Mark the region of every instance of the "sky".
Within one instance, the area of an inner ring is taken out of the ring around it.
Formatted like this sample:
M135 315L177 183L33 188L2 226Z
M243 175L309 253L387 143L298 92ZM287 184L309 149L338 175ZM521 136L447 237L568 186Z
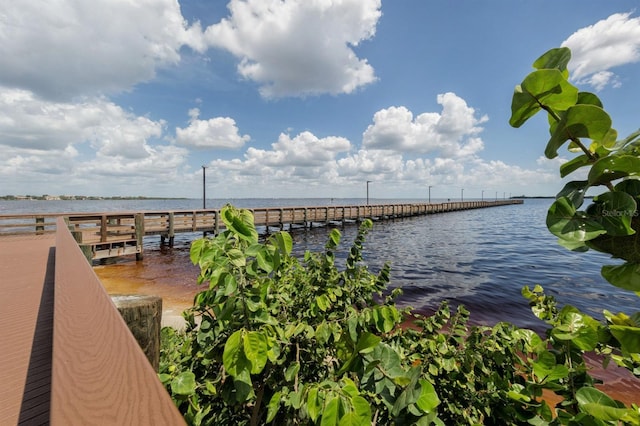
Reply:
M538 115L517 130L508 125L513 88L532 70L532 62L551 47L567 46L573 51L569 68L573 84L600 97L621 138L640 128L640 17L637 0L429 0L91 0L0 0L0 194L179 197L200 198L205 173L207 198L361 198L369 187L371 198L425 199L429 190L433 198L489 199L506 195L549 196L563 188L557 167L572 156L566 151L551 161L542 156L549 136L546 116Z

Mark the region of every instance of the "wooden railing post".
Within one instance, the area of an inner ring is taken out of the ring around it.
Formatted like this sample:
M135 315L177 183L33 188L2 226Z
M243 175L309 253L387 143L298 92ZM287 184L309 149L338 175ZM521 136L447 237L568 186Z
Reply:
M135 232L137 249L136 256L136 260L140 261L143 260L143 238L145 234L144 219L144 213L136 213L134 221L135 225Z

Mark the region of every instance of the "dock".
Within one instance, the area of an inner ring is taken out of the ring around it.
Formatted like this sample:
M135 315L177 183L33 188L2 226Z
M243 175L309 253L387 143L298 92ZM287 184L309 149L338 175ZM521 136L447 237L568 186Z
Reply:
M224 225L220 217L220 209L200 209L194 210L129 212L69 213L25 215L0 215L0 238L12 235L42 235L55 232L55 224L58 216L63 216L71 230L72 234L86 257L90 261L122 256L135 255L138 260L143 260L143 241L145 237L159 236L161 244L167 243L172 246L176 233L189 233L218 234ZM254 224L268 234L274 229L301 227L309 228L331 224L344 224L350 222L358 222L368 218L374 220L385 220L517 204L522 204L523 200L515 199L508 200L452 202L440 203L417 203L362 205L250 208L254 216Z

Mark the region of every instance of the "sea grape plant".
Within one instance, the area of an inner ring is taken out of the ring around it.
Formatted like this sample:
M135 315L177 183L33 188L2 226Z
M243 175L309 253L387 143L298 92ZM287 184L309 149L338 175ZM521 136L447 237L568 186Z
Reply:
M562 47L549 50L533 63L534 70L515 89L512 100L510 124L518 128L540 111L546 112L549 124L550 137L545 148L545 156L550 159L557 157L559 149L566 145L571 159L560 165L560 177L581 174L581 178L569 181L557 195L547 214L546 224L551 233L558 237L558 242L568 249L582 252L592 249L609 254L621 262L601 267L602 277L615 286L640 294L640 220L637 203L640 196L640 130L620 140L601 101L595 94L581 91L570 82L567 67L571 57L570 49ZM592 386L596 383L589 375L584 360L585 353L592 352L603 355L605 366L611 359L640 378L640 312L630 315L604 311L605 325L568 304L559 309L552 297L545 295L539 286L532 290L524 287L523 294L529 301L534 313L551 326L546 343L552 350L543 349L525 375L534 379L541 374L562 379L562 387L546 387L564 398L556 418L559 423L604 424L611 423L640 424L640 412L637 406L628 409ZM600 192L584 207L586 192L590 189Z
M489 424L496 419L514 424L537 417L545 402L514 397L527 385L519 370L520 354L525 352L533 333L514 333L515 327L504 323L491 327L468 327L469 314L462 306L452 315L446 303L429 318L397 307L392 301L401 291L388 289L390 268L387 263L374 275L362 261L366 234L372 227L371 219L363 221L341 269L335 264L342 233L331 228L323 253L306 252L302 261L292 255L292 237L281 231L260 240L250 211L224 206L221 213L226 230L216 236L195 241L190 248L191 260L202 269L198 280L206 288L195 297L194 307L185 313L187 325L186 333L164 328L160 377L189 424L366 425Z
M550 159L558 157L558 150L566 144L572 158L560 166L560 174L562 178L583 170L580 180L570 180L558 194L547 215L547 228L557 237L560 244L572 250L585 251L589 248L604 252L624 261L620 264L603 266L602 275L611 284L640 294L640 221L637 204L640 193L640 130L622 139L618 139L617 131L612 127L612 121L596 94L580 91L568 81L569 73L567 67L571 57L570 49L564 47L549 50L533 63L534 70L516 88L512 99L510 125L520 128L529 118L542 111L546 112L549 122L550 137L545 148L545 156ZM585 194L589 188L599 192L584 209Z

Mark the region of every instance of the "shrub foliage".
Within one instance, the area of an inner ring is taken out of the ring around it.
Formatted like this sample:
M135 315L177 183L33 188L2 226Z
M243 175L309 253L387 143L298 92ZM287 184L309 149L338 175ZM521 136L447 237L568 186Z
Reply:
M502 322L492 327L468 325L469 313L462 305L453 310L445 303L430 317L395 307L394 300L401 290L388 291L390 267L386 263L377 274L370 272L362 259L366 233L373 227L370 220L363 221L343 266L337 266L335 253L342 239L339 230L331 229L323 252L306 252L301 260L291 255L293 241L287 232L276 233L263 240L259 237L250 212L227 205L220 211L226 230L215 237L199 239L191 245L190 259L202 269L197 281L206 288L195 297L194 306L185 313L186 331L164 328L160 376L188 423L196 425L261 425L399 425L518 424L583 425L640 424L640 410L635 404L628 407L597 389L584 357L593 353L640 376L640 313L632 315L605 313L601 322L569 305L561 307L539 287L522 289L535 315L549 326L543 335ZM582 167L590 167L587 180L568 182L548 212L547 227L571 250L594 248L624 259L625 264L603 267L603 275L613 284L636 292L640 291L636 237L639 224L636 202L640 193L640 131L620 141L596 95L580 92L567 79L568 48L548 51L534 63L535 70L517 87L513 97L511 124L518 127L539 111L548 112L551 135L545 154L552 159L564 143L581 154L561 167L562 177ZM580 211L586 189L602 185L608 190L595 198L585 211ZM561 401L550 407L542 391L554 393ZM591 139L589 147L580 138Z

